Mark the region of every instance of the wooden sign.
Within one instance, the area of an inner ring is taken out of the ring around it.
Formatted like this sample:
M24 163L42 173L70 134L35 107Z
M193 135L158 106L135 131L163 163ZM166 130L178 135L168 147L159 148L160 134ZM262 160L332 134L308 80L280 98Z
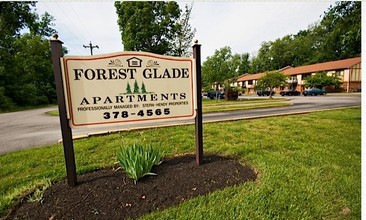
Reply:
M192 58L186 58L165 56L143 52L122 52L95 56L67 56L62 59L62 70L64 81L64 88L70 126L77 127L91 125L101 125L113 123L140 122L148 120L168 120L191 119L195 118L196 98L195 94L194 61Z
M99 125L103 124L129 122L137 122L147 120L174 120L190 118L195 118L196 161L199 166L203 163L203 139L201 82L201 60L200 45L196 43L193 47L193 59L187 58L168 57L149 53L137 52L125 52L89 57L63 57L62 46L62 41L58 40L58 36L54 35L50 42L59 114L68 184L74 188L77 184L77 179L75 158L71 126Z

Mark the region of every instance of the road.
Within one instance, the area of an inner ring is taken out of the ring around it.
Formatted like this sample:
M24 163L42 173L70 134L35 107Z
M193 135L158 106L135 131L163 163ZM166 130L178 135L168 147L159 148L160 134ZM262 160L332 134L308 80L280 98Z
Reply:
M50 116L44 113L58 108L54 105L53 107L10 113L0 114L0 144L0 154L24 149L39 146L57 143L61 138L61 131L58 117ZM225 112L203 114L203 123L207 122L266 117L276 115L296 114L301 113L321 110L347 107L352 106L361 106L361 94L339 95L331 95L307 97L302 96L290 97L292 105L287 107L245 110ZM187 121L156 123L157 122L151 122L135 125L131 123L115 126L92 127L78 128L73 129L73 137L86 136L101 133L134 129L141 127L152 127L169 126L177 124L193 124L194 120L185 120ZM240 98L258 98L255 96L243 96Z

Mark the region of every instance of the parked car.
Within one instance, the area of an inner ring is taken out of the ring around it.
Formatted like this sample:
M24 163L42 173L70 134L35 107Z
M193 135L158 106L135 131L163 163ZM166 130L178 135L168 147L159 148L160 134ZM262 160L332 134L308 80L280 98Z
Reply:
M211 99L212 101L212 99L216 99L216 97L220 99L225 99L225 94L224 92L216 91L210 91L207 93L207 97Z
M275 91L269 92L271 91L265 90L257 90L257 95L260 96L270 96L270 93L272 93L272 95L275 95Z
M207 92L203 92L202 95L202 99L209 99L208 94Z
M309 96L308 95L310 96L315 95L313 96L321 95L325 95L326 93L326 92L320 89L316 88L312 88L304 91L303 92L302 94L305 96Z
M301 94L299 91L295 90L287 90L285 91L281 91L280 94L282 96L286 96L284 95L291 96L297 96Z

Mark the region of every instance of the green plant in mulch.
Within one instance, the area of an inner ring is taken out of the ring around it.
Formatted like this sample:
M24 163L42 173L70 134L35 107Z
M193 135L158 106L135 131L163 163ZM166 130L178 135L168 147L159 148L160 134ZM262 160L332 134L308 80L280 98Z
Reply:
M117 153L117 161L119 162L120 166L125 172L127 176L134 180L135 184L141 178L147 175L157 175L151 172L152 167L155 165L159 165L162 161L162 152L159 150L152 147L152 145L144 146L137 144L133 144L132 146L122 147L120 149Z
M39 186L35 189L36 190L26 197L28 198L27 201L32 202L38 202L42 200L43 200L43 196L45 191L51 186L51 181L49 180L44 180L43 182L39 184Z

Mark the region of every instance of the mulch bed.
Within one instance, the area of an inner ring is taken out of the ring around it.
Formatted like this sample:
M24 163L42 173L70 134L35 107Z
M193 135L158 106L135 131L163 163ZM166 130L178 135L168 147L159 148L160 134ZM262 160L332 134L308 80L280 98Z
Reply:
M162 164L153 168L153 172L157 174L156 176L148 176L141 179L136 184L124 174L122 170L111 169L105 169L78 176L78 185L75 187L68 187L66 180L55 184L46 190L42 201L33 203L25 202L19 204L5 219L118 219L135 218L154 211L159 210L176 205L186 200L231 186L241 184L247 181L252 181L256 179L256 173L249 166L244 166L234 159L215 155L205 155L203 165L197 166L194 155L185 155L165 160Z

